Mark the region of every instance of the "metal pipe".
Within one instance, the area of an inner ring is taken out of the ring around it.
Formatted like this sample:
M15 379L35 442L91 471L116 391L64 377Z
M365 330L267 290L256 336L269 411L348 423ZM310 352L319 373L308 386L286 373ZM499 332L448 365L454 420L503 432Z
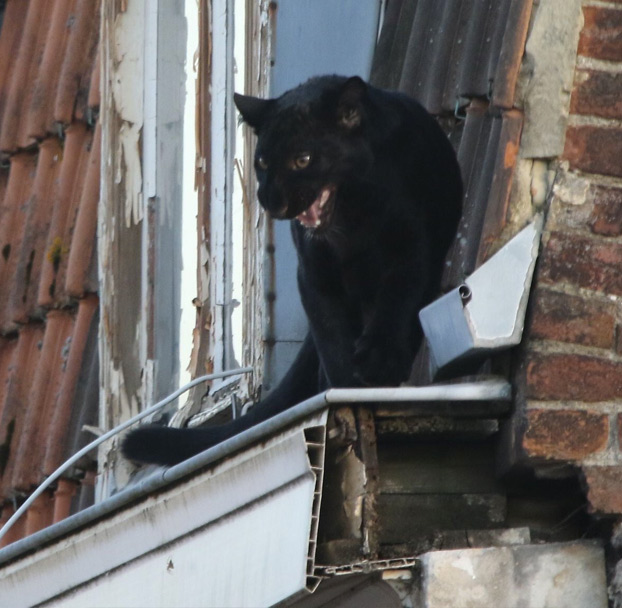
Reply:
M456 401L481 401L500 400L507 401L511 400L511 386L506 380L487 380L487 381L458 384L450 384L413 387L405 386L399 387L365 388L341 388L329 389L326 394L326 400L330 403L385 402Z

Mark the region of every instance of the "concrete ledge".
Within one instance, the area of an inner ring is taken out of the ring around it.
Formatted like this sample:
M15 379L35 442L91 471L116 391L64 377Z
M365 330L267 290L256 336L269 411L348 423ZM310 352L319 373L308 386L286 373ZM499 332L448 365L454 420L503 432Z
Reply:
M596 542L582 541L578 542L430 552L422 556L423 574L423 607L428 608L540 608L607 608L607 589L603 548Z

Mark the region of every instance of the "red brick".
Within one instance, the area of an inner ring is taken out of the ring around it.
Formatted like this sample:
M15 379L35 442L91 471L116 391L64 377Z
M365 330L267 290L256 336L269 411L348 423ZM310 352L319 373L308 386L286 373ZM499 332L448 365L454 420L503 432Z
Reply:
M590 196L593 200L593 208L590 220L590 225L593 232L605 236L618 236L622 235L622 188L612 188L596 186L592 186L590 190Z
M571 99L570 112L574 114L589 115L613 119L622 118L622 73L614 73L591 70L577 70L575 77L575 86Z
M603 60L622 61L622 11L594 6L583 7L584 21L584 26L581 32L578 50L579 54Z
M593 239L588 236L572 235L553 231L545 247L540 264L540 280L547 282L565 282L607 294L622 295L622 244L617 242L610 242Z
M588 493L587 497L592 511L611 514L622 514L622 466L584 466L582 468L588 488Z
M622 177L622 164L620 160L622 156L622 129L613 127L581 126L567 128L565 146L563 157L569 161L572 168L592 173Z
M559 460L581 460L595 453L603 451L607 447L609 436L609 425L608 416L594 412L573 410L548 410L536 409L527 411L527 429L523 439L523 447L530 456L547 458Z
M613 348L615 333L615 304L554 292L548 290L538 289L535 294L533 314L530 333L531 338L545 339L602 348Z
M555 401L571 401L594 402L615 400L622 398L622 363L587 355L530 353L526 372L527 396L533 399Z

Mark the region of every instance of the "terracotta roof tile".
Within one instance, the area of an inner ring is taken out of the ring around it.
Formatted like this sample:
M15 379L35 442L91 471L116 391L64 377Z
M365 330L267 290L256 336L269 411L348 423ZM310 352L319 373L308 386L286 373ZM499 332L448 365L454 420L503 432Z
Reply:
M45 249L45 257L43 264L37 299L39 306L52 307L56 300L62 300L64 282L58 277L62 270L64 272L68 255L71 249L71 237L89 161L89 155L93 132L89 131L84 123L72 123L66 132L62 165L59 178L58 195L53 205L53 212Z
M100 83L92 78L97 70L99 33L98 28L99 0L8 0L5 23L0 38L0 151L11 152L35 145L37 141L57 131L57 123L67 126L75 119L93 121L88 109L99 105L98 91L91 91L94 85L98 88ZM10 62L2 57L13 58Z
M42 459L44 475L50 475L64 460L67 455L67 443L71 442L71 429L79 436L82 432L81 428L72 428L71 422L74 411L81 411L80 403L74 402L79 383L80 376L83 371L84 365L89 359L86 349L94 318L98 308L98 300L96 296L92 295L81 300L69 339L64 344L59 354L62 365L58 371L59 377L59 390L50 416L46 434L48 442L40 442L45 444L45 455Z
M67 46L57 84L57 91L54 105L53 120L67 125L75 118L91 122L86 113L87 107L99 106L99 94L96 95L96 103L91 104L91 89L94 84L98 94L99 86L99 57L98 53L100 1L95 0L86 1L82 0L77 2L72 12L68 26L68 37ZM93 75L96 71L96 80L93 84Z
M10 438L14 431L14 426L8 422L4 423L7 406L7 396L9 392L12 368L18 340L14 337L8 338L0 336L0 479L8 462Z
M6 521L19 501L70 455L93 438L82 427L97 424L98 392L98 306L95 255L101 133L96 121L99 98L99 0L8 0L0 35L0 150L4 153L0 161L0 498L4 503L1 520ZM78 464L34 504L3 541L3 546L93 503L94 454Z
M65 479L60 479L58 483L56 491L54 493L54 499L53 522L55 523L64 519L70 515L72 511L72 503L78 489L78 484L73 481Z
M26 517L21 517L1 540L0 538L0 547L3 547L20 539L26 535ZM10 504L5 504L2 510L0 518L0 525L4 525L8 521L15 511L15 508Z
M9 277L12 283L7 313L7 322L24 323L31 317L35 316L36 300L50 222L54 206L49 202L54 201L61 164L62 150L59 140L53 138L43 141L39 148L33 186L24 208L24 214L18 216L18 221L23 222L23 232L17 249L10 254L14 257L15 270Z
M63 311L50 311L47 317L40 358L37 366L30 375L31 388L28 398L28 405L22 430L18 438L17 448L12 458L17 461L11 480L12 487L18 491L29 492L42 480L45 454L45 438L52 430L51 425L62 381L62 370L66 365L71 342L73 323L72 316Z
M27 145L30 140L43 138L50 126L53 107L54 94L58 81L58 76L65 53L67 42L69 26L69 16L75 0L56 0L52 5L49 27L40 24L42 52L41 60L36 67L33 65L31 69L37 69L26 110L25 119L21 120L20 129L18 133L18 144Z
M29 397L32 382L39 360L43 341L44 329L43 325L31 323L23 328L15 339L15 343L11 344L11 356L6 362L7 366L4 371L7 379L0 423L0 439L8 458L0 480L0 498L12 498L14 494L11 482L15 468L20 465L18 445L24 430L25 419L31 404ZM2 348L8 348L7 343Z
M97 218L100 186L101 127L98 122L90 147L90 152L83 186L75 220L65 271L65 290L68 295L74 297L80 297L90 288L94 292L97 285L90 285L91 268L97 263L94 258L96 251L94 245L96 237Z
M28 510L25 517L26 520L25 531L26 536L32 534L53 523L54 509L54 501L52 496L48 493L44 493L36 498L32 505Z
M16 63L15 59L18 55L19 48L24 35L24 23L27 13L27 8L29 0L23 0L23 4L13 1L7 3L3 17L2 32L0 36L0 127L2 124L2 119L8 100L8 89L15 69Z
M1 495L5 497L30 490L52 472L72 453L91 439L82 429L83 423L94 424L97 402L97 373L93 374L93 355L96 349L98 298L93 295L81 300L77 311L63 310L49 311L45 324L29 324L21 328L17 338L4 338L0 343L0 380L2 384L0 410L0 454L8 452L9 458L2 478Z
M20 153L12 157L7 187L1 206L2 212L0 219L0 332L14 331L15 327L10 316L9 298L12 291L13 279L16 274L19 252L24 239L28 201L31 195L36 172L36 155L29 153Z
M80 297L90 288L97 289L92 277L99 189L100 129L95 134L83 123L74 123L67 131L64 147L57 138L47 138L39 145L39 154L18 154L11 157L11 170L6 185L6 172L0 171L0 209L3 215L0 223L0 327L4 332L16 330L16 323L26 323L30 317L42 318L42 308L49 308L67 303L70 297Z
M36 75L36 67L41 61L45 44L47 29L46 24L49 23L54 2L49 2L45 0L29 0L18 53L11 79L7 84L8 94L5 110L0 129L0 149L4 151L13 151L20 147L25 147L35 142L22 141L18 144L18 138L20 134L20 126L25 117L24 108L29 108L32 91L32 84Z

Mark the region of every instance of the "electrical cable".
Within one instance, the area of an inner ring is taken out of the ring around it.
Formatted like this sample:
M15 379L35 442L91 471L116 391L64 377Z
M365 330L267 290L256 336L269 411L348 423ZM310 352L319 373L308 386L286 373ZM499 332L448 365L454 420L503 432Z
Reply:
M50 476L46 478L15 512L0 530L0 541L14 524L41 494L53 483L70 467L90 451L101 444L140 420L154 413L176 399L185 392L197 385L208 381L235 375L239 375L253 372L253 367L244 367L197 377L157 403L105 433L78 451L55 470Z

